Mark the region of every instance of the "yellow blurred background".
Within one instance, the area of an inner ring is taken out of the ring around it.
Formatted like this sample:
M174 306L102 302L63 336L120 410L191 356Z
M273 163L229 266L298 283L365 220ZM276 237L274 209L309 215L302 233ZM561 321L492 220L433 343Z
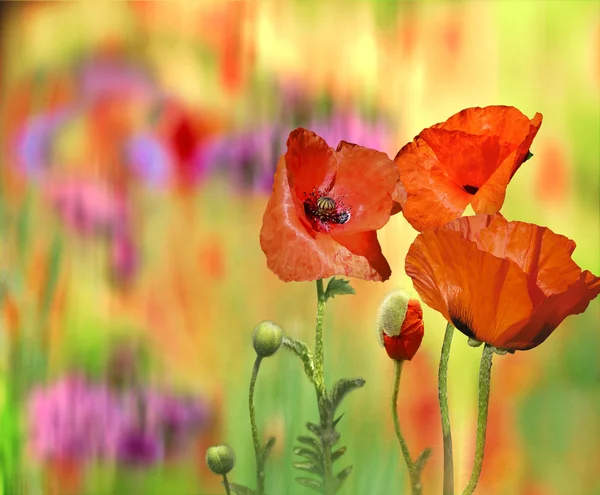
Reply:
M247 387L254 357L250 339L253 327L264 318L278 322L288 335L313 344L315 291L312 283L283 283L267 269L258 234L278 155L284 151L288 132L300 125L319 132L333 148L342 139L385 151L390 157L422 130L469 106L514 105L530 117L540 111L545 119L531 150L534 155L511 180L502 212L507 218L541 224L576 241L575 262L596 274L600 273L600 7L597 1L435 1L346 2L245 0L236 2L2 2L1 7L1 55L0 269L3 311L0 330L2 493L55 493L176 495L223 492L218 479L204 469L204 448L212 442L228 442L239 457L232 480L252 485L254 462L247 410ZM583 315L569 317L542 347L495 359L486 459L478 492L487 495L600 495L600 333L600 303L596 299ZM97 382L106 379L114 349L121 344L145 350L134 359L146 384L204 398L211 411L211 421L177 456L146 468L133 468L117 476L115 466L80 462L56 463L31 449L25 417L30 392L78 372ZM340 431L354 470L342 493L364 495L408 492L408 482L388 411L393 365L378 345L374 328L378 302L393 288L413 289L404 271L404 258L416 233L399 214L378 235L394 274L385 284L351 281L358 294L332 300L326 312L326 379L328 384L343 376L363 376L368 384L346 401ZM260 431L277 436L277 447L268 465L268 493L273 495L310 493L294 483L292 444L315 414L313 392L292 355L282 352L263 364L256 397ZM425 494L441 491L441 436L436 387L437 368L445 321L426 307L424 344L416 359L404 368L399 411L412 451L431 445L435 452L424 474ZM450 402L457 486L463 488L470 473L474 444L479 351L468 347L463 335L456 336L450 360Z

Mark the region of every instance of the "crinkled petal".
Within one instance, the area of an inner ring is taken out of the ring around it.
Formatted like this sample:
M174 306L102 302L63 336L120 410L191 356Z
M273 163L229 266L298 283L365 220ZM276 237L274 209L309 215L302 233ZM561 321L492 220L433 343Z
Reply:
M359 277L368 280L385 281L391 276L391 269L386 259L383 254L375 231L355 233L350 233L334 234L333 239L346 248L355 255L368 262L369 268L361 267L361 271L366 269L364 275ZM348 276L358 276L347 273Z
M302 201L305 193L310 193L316 189L329 189L337 171L337 159L333 149L329 147L325 141L313 132L302 128L298 128L290 133L287 142L287 151L285 155L287 175L288 182L298 199Z
M337 148L337 153L339 164L334 186L331 191L332 195L343 200L345 204L351 207L351 217L341 230L346 233L377 230L384 226L389 220L394 201L391 196L399 182L398 169L394 163L385 153L342 141Z
M442 225L459 217L463 212L471 200L472 196L453 182L433 152L424 140L417 137L414 142L409 143L402 148L394 160L399 168L400 178L403 184L407 197L403 209L403 213L408 222L417 230L421 231L430 226Z
M414 286L424 302L439 312L458 329L470 337L495 345L504 329L522 326L529 320L533 307L529 296L527 277L516 264L507 259L501 259L478 249L475 243L463 238L459 232L441 229L429 229L419 235L410 247L406 260L406 273L412 278Z

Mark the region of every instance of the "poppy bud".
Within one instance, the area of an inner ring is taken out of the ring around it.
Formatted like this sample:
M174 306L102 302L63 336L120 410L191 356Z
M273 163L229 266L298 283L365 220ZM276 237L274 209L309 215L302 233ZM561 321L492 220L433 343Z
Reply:
M233 449L227 445L218 445L208 448L206 455L206 461L208 466L213 473L221 475L224 475L230 472L233 468L235 464L235 455Z
M421 306L418 300L412 299L404 291L395 291L386 296L380 307L378 325L378 337L380 342L384 347L389 357L396 360L411 360L416 353L421 343L424 333L423 315Z
M258 356L263 357L268 357L274 354L281 346L283 339L283 332L281 328L273 322L267 321L263 321L256 326L253 333L253 346Z

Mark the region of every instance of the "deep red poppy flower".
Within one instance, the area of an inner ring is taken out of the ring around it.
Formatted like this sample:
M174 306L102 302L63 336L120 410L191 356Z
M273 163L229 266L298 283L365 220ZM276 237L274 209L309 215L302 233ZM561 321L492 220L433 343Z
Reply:
M509 222L499 214L460 218L442 227L429 229L418 235L409 250L406 260L406 270L423 301L441 314L459 330L468 336L502 349L515 350L526 350L541 344L568 315L582 313L600 292L600 279L588 271L582 271L570 257L576 247L575 242L544 227L521 222Z
M385 153L341 141L335 151L325 141L313 132L300 128L290 134L287 143L287 152L280 158L275 175L272 195L265 211L260 238L261 247L266 255L268 267L283 281L303 281L320 279L335 275L344 275L362 279L382 281L389 278L391 270L378 242L376 231L387 223L392 212L400 209L392 198L392 194L399 185L398 169Z
M538 113L531 120L514 107L504 106L491 106L483 108L467 108L445 121L423 130L416 138L401 149L394 160L399 168L401 180L408 196L403 211L405 217L415 229L421 231L425 228L440 226L461 216L469 203L476 213L493 214L499 211L504 201L506 188L512 177L528 156L529 149L542 123L542 115Z
M378 330L380 342L384 347L389 357L396 360L411 360L418 350L422 341L424 334L423 314L420 302L416 299L409 299L407 295L399 291L388 295L382 304L379 320Z

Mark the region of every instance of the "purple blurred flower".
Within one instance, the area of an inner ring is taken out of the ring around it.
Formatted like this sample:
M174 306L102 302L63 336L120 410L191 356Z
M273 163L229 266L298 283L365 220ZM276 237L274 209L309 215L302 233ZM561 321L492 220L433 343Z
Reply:
M125 431L119 440L117 450L117 459L127 464L140 467L149 466L155 464L161 460L163 456L163 445L159 436L153 433L144 430L140 428L134 428Z
M37 179L43 178L50 167L52 159L51 154L52 142L56 134L64 123L72 116L73 112L69 109L64 109L48 114L39 114L30 118L23 126L15 138L15 147L16 163L22 173L30 177Z
M50 180L45 187L46 196L65 224L74 231L82 235L86 235L102 233L106 234L116 231L126 220L126 210L124 201L109 187L97 182L75 178Z
M99 458L114 455L116 442L131 421L131 417L127 410L123 410L106 387L91 386L83 379L76 377L69 377L47 388L40 388L33 391L30 397L28 411L31 444L34 451L41 458Z
M199 400L186 400L151 389L129 389L118 393L102 384L96 384L77 377L69 377L47 387L35 389L29 397L28 408L29 439L33 452L42 459L78 458L83 461L95 459L111 460L138 466L147 466L160 461L167 452L175 452L208 422L208 409L205 403Z
M126 146L125 152L127 157L127 162L136 176L140 178L145 182L153 186L158 186L163 185L169 182L173 168L172 159L165 145L160 141L158 137L148 132L144 132L131 137Z
M85 101L95 101L109 96L148 99L156 98L159 93L148 71L143 67L133 65L128 61L117 58L99 58L89 60L79 68L79 80L82 96Z
M274 174L279 157L286 152L286 143L291 127L283 125L272 125L253 130L240 132L226 136L212 142L208 149L207 158L210 169L224 173L238 189L267 193L271 191ZM380 150L388 148L389 143L388 131L382 121L373 125L368 123L352 112L338 112L327 118L314 118L305 127L323 137L330 146L335 148L341 140Z
M139 266L138 251L127 228L124 226L116 230L110 241L110 258L109 262L110 274L110 279L116 284L120 286L126 285L132 281L138 270Z

